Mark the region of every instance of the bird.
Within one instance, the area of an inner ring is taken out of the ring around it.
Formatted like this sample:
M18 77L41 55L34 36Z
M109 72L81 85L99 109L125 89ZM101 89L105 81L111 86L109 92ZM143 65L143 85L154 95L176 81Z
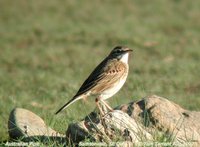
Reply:
M129 59L129 54L133 50L129 48L124 46L117 46L112 49L112 50L104 60L97 66L83 83L77 93L65 104L54 114L57 114L66 108L70 105L78 100L82 99L86 100L85 99L90 96L95 96L96 98L95 100L96 104L100 111L100 113L103 113L103 111L100 107L99 102L105 106L110 110L112 110L112 108L104 101L107 99L113 96L114 95L121 89L125 82L127 78L129 69L128 61Z

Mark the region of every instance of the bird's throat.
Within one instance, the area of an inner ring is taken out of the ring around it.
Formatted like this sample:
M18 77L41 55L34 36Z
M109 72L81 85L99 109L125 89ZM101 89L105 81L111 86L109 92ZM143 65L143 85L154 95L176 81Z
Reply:
M129 53L125 53L121 58L120 61L127 64L128 62Z

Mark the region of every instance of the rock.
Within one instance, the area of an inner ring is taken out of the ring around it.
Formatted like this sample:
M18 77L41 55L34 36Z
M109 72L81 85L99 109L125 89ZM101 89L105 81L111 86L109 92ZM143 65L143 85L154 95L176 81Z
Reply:
M153 139L151 134L144 130L144 127L139 124L125 113L119 110L112 111L114 112L109 113L103 118L103 122L101 122L101 121L96 114L97 113L92 113L88 116L83 121L76 123L72 124L68 127L67 134L68 138L70 136L73 141L74 142L78 142L81 140L83 140L88 137L92 141L101 141L106 142L108 143L113 141L114 140L120 140L125 137L125 141L132 142L138 142L139 140L138 138L146 139L151 140Z
M152 131L158 130L165 133L167 135L171 137L168 139L173 139L174 143L177 144L183 143L192 142L200 143L200 112L186 110L184 109L178 105L168 100L154 95L143 99L135 103L131 103L128 107L132 107L132 113L131 113L123 106L119 108L125 112L129 113L130 116L135 119L140 120L141 120L146 123L144 125L149 128L157 128Z
M77 143L87 138L92 141L98 142L99 141L107 142L116 141L125 141L132 142L135 144L143 142L157 142L156 139L158 136L158 134L162 134L168 139L167 143L180 146L181 145L191 146L196 146L200 145L200 112L190 111L184 109L178 105L164 98L159 97L154 95L149 97L144 98L136 102L132 102L118 107L112 112L110 112L101 119L97 113L93 112L87 116L82 121L75 123L70 124L68 128L66 133L67 137L71 138L73 142Z
M8 132L11 139L18 139L20 138L27 141L36 139L37 141L40 137L40 139L45 139L46 136L49 140L51 138L54 139L60 139L60 140L64 139L64 137L65 135L60 134L46 125L43 120L39 116L28 110L20 108L16 108L12 110L9 117L8 126Z
M84 146L91 146L91 143L96 143L96 146L104 145L119 146L132 146L130 145L142 146L200 146L200 112L186 110L174 103L164 98L155 95L153 96L147 97L135 102L128 103L117 107L112 111L101 117L96 112L92 112L82 120L78 122L70 124L66 132L66 136L59 133L47 126L41 118L32 112L28 110L20 108L17 108L12 111L9 118L8 127L10 138L14 139L23 138L23 140L28 141L36 139L41 141L47 138L47 141L51 139L62 141L68 142L69 140L76 144L80 144ZM80 142L86 139L90 142Z

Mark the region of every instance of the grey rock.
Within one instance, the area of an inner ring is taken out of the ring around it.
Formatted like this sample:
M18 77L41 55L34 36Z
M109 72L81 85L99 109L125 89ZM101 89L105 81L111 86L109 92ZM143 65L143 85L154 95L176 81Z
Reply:
M42 118L39 117L39 116L28 110L20 108L16 108L12 110L9 117L8 126L8 132L11 139L16 139L31 140L36 139L36 140L40 138L45 139L45 137L50 138L60 138L60 139L65 137L65 135L63 135L57 132L51 128L47 126L44 122Z
M168 142L165 142L177 146L196 146L200 145L200 112L186 110L174 103L164 98L157 96L153 95L142 99L138 101L116 107L114 111L108 113L104 116L103 121L100 119L98 114L94 112L85 117L82 121L70 124L67 130L66 135L76 142L79 142L86 138L98 142L98 141L102 142L122 141L137 144L144 142L149 143L157 143L156 137L160 134L163 134L164 136L168 136Z
M58 139L63 142L67 137L67 141L71 140L74 143L80 143L84 144L83 140L87 139L91 142L88 143L96 142L95 143L102 142L112 146L130 146L134 145L145 146L143 145L152 146L149 144L155 143L159 146L158 139L158 135L163 135L169 139L165 142L175 146L200 146L200 112L195 111L191 111L184 109L178 105L173 102L161 97L153 95L142 99L138 101L122 105L115 108L114 111L108 113L101 118L97 112L92 112L82 120L78 122L69 124L65 135L60 134L51 128L47 126L41 118L32 112L28 110L20 108L15 108L10 114L8 124L9 136L14 139L23 138L28 141L36 138L37 140L39 135L42 139L45 137L49 138Z

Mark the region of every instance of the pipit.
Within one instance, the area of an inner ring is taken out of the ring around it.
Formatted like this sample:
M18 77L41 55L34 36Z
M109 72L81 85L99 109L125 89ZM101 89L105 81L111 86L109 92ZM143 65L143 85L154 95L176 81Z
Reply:
M85 99L89 96L95 96L95 98L96 104L99 109L101 114L103 114L103 111L99 104L100 103L105 105L109 110L113 110L112 109L104 100L105 100L111 97L119 91L122 87L127 79L129 68L128 62L129 54L132 50L127 47L120 46L116 46L110 53L93 71L89 76L84 82L78 91L75 95L75 96L59 109L56 113L57 114L64 109L76 101L81 99Z

